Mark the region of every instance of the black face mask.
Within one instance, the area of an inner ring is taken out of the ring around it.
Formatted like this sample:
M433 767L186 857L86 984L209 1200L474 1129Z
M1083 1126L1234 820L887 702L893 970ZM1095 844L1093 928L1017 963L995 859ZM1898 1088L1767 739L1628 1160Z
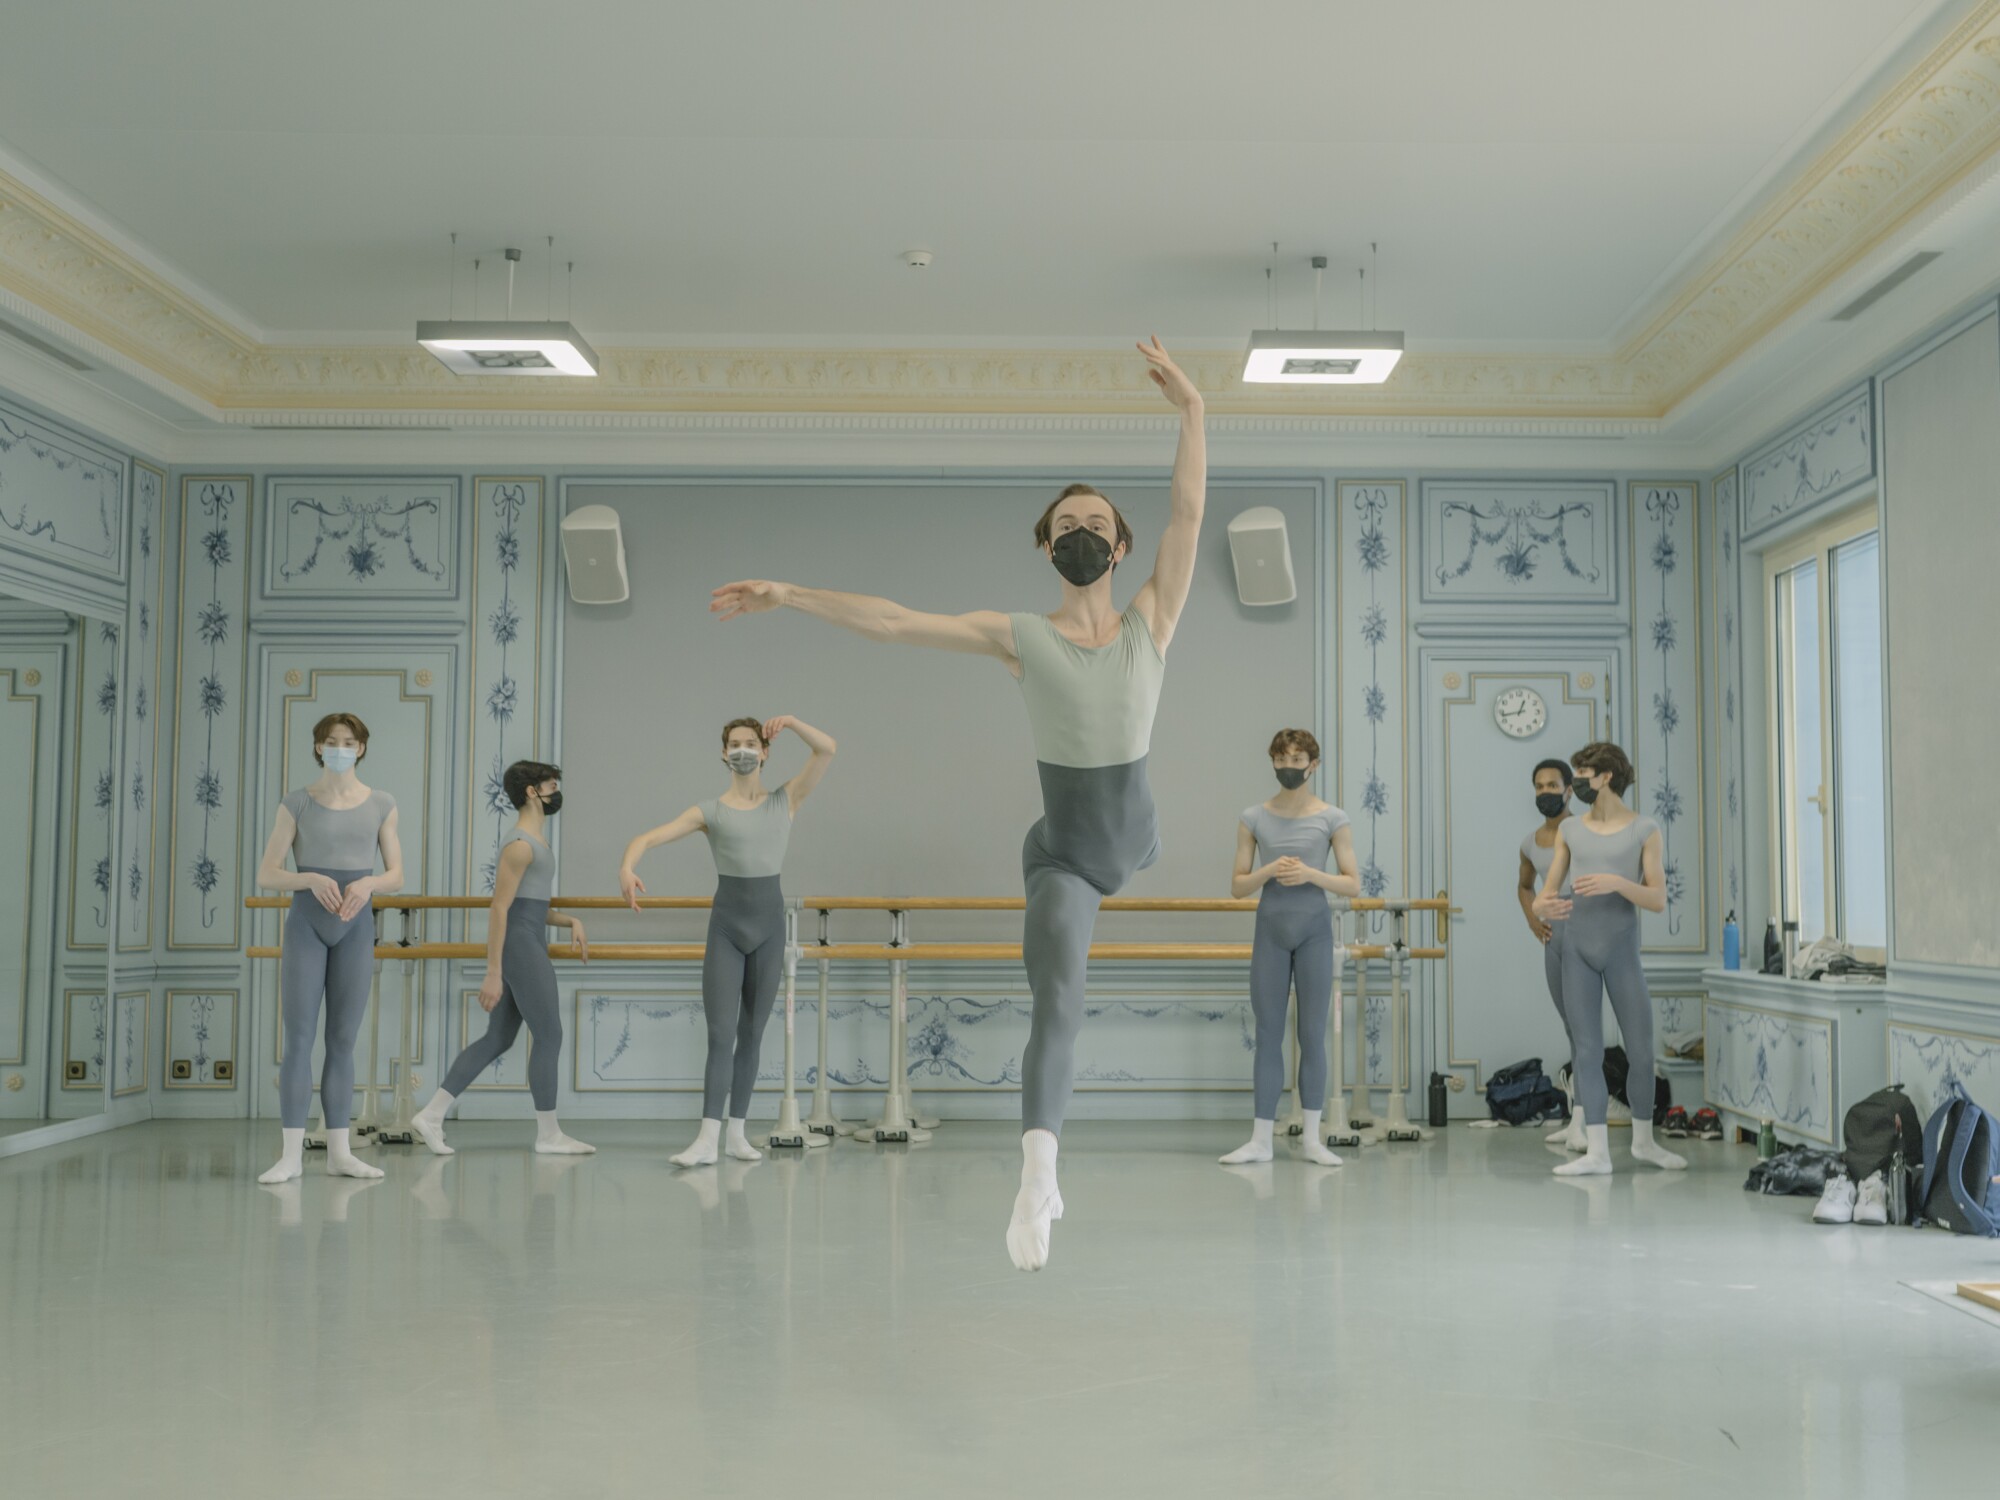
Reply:
M1289 767L1275 768L1276 779L1286 791L1296 789L1304 784L1309 773L1304 769Z
M1555 818L1567 808L1568 796L1562 793L1543 793L1536 796L1535 805L1545 818Z
M563 799L563 792L560 789L543 797L541 804L544 816L553 816L560 811Z
M1111 568L1112 544L1102 536L1083 528L1076 528L1058 537L1051 544L1051 558L1058 572L1069 582L1080 587L1090 586Z
M1575 797L1587 806L1596 802L1600 790L1588 782L1579 779L1572 785L1572 791Z

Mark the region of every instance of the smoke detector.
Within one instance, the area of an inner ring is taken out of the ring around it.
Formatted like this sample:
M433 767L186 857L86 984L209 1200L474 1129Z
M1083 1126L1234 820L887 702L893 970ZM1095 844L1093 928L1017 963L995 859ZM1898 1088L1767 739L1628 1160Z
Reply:
M904 251L901 258L905 265L913 269L923 270L929 267L934 259L933 254L929 249L916 248Z

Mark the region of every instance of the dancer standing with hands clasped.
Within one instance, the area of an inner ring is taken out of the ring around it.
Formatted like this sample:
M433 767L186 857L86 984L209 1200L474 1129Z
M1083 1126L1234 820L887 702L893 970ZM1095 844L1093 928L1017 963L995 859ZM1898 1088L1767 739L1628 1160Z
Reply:
M1685 1159L1657 1145L1654 1136L1655 1063L1651 1001L1640 957L1639 909L1660 912L1667 906L1662 834L1656 822L1628 808L1621 799L1635 777L1630 761L1617 745L1595 741L1572 756L1574 795L1587 806L1586 814L1559 824L1550 866L1533 909L1545 922L1567 921L1562 958L1563 996L1573 1048L1573 1076L1585 1123L1586 1153L1554 1169L1562 1177L1611 1173L1607 1118L1609 1095L1603 1072L1603 997L1608 990L1629 1060L1628 1095L1632 1108L1632 1153L1634 1158L1672 1171L1686 1167ZM1560 895L1567 883L1574 896Z
M1134 547L1132 529L1106 496L1087 484L1070 484L1044 511L1034 528L1034 543L1062 579L1061 605L1051 614L978 611L956 615L922 613L885 599L764 580L737 581L715 590L711 608L723 619L786 607L873 639L991 657L1001 662L1020 684L1035 746L1045 814L1029 831L1022 853L1026 903L1022 951L1033 998L1030 1035L1023 1059L1023 1171L1005 1239L1017 1268L1037 1271L1047 1260L1051 1222L1064 1211L1056 1175L1057 1137L1072 1089L1075 1040L1084 1012L1087 955L1100 902L1157 858L1157 829L1147 770L1151 733L1169 647L1190 593L1205 502L1206 460L1202 397L1157 339L1141 346L1151 380L1181 415L1169 514L1152 575L1122 612L1113 601L1113 573Z

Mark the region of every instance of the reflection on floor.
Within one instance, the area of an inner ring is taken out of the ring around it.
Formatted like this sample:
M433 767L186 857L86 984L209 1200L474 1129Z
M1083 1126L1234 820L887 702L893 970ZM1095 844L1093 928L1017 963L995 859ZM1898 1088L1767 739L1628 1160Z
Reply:
M680 1174L666 1163L685 1125L569 1122L603 1149L592 1159L533 1157L531 1123L456 1124L454 1158L385 1148L387 1180L253 1185L277 1143L272 1125L156 1122L0 1162L0 1469L12 1494L563 1496L1204 1496L1265 1494L1734 1496L1954 1493L1991 1481L2000 1333L1897 1283L1996 1272L1996 1246L1933 1232L1810 1226L1810 1201L1744 1194L1748 1148L1692 1143L1689 1173L1621 1172L1611 1179L1556 1181L1538 1132L1444 1131L1433 1144L1359 1151L1337 1172L1292 1161L1225 1171L1212 1159L1243 1134L1235 1124L1075 1124L1064 1138L1065 1217L1046 1273L1014 1273L1001 1243L1017 1157L1008 1127L950 1124L925 1146L835 1149Z

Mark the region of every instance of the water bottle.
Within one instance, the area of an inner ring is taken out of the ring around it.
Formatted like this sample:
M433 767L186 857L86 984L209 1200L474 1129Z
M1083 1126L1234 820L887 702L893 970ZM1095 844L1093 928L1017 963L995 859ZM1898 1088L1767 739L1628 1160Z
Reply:
M1783 974L1783 952L1779 937L1776 919L1772 919L1768 921L1763 947L1763 959L1761 973L1768 975Z
M1723 933L1723 967L1727 970L1738 970L1741 966L1741 943L1740 930L1735 913L1732 909L1726 917Z
M1761 1121L1757 1146L1759 1158L1765 1160L1773 1158L1777 1153L1777 1141L1775 1133L1774 1123L1769 1117Z
M1799 922L1787 920L1783 925L1784 931L1782 954L1782 972L1786 978L1796 978L1799 926Z
M1908 1201L1908 1169L1903 1147L1902 1119L1897 1118L1894 1123L1894 1144L1888 1173L1887 1194L1888 1222L1893 1225L1909 1224L1910 1216Z

